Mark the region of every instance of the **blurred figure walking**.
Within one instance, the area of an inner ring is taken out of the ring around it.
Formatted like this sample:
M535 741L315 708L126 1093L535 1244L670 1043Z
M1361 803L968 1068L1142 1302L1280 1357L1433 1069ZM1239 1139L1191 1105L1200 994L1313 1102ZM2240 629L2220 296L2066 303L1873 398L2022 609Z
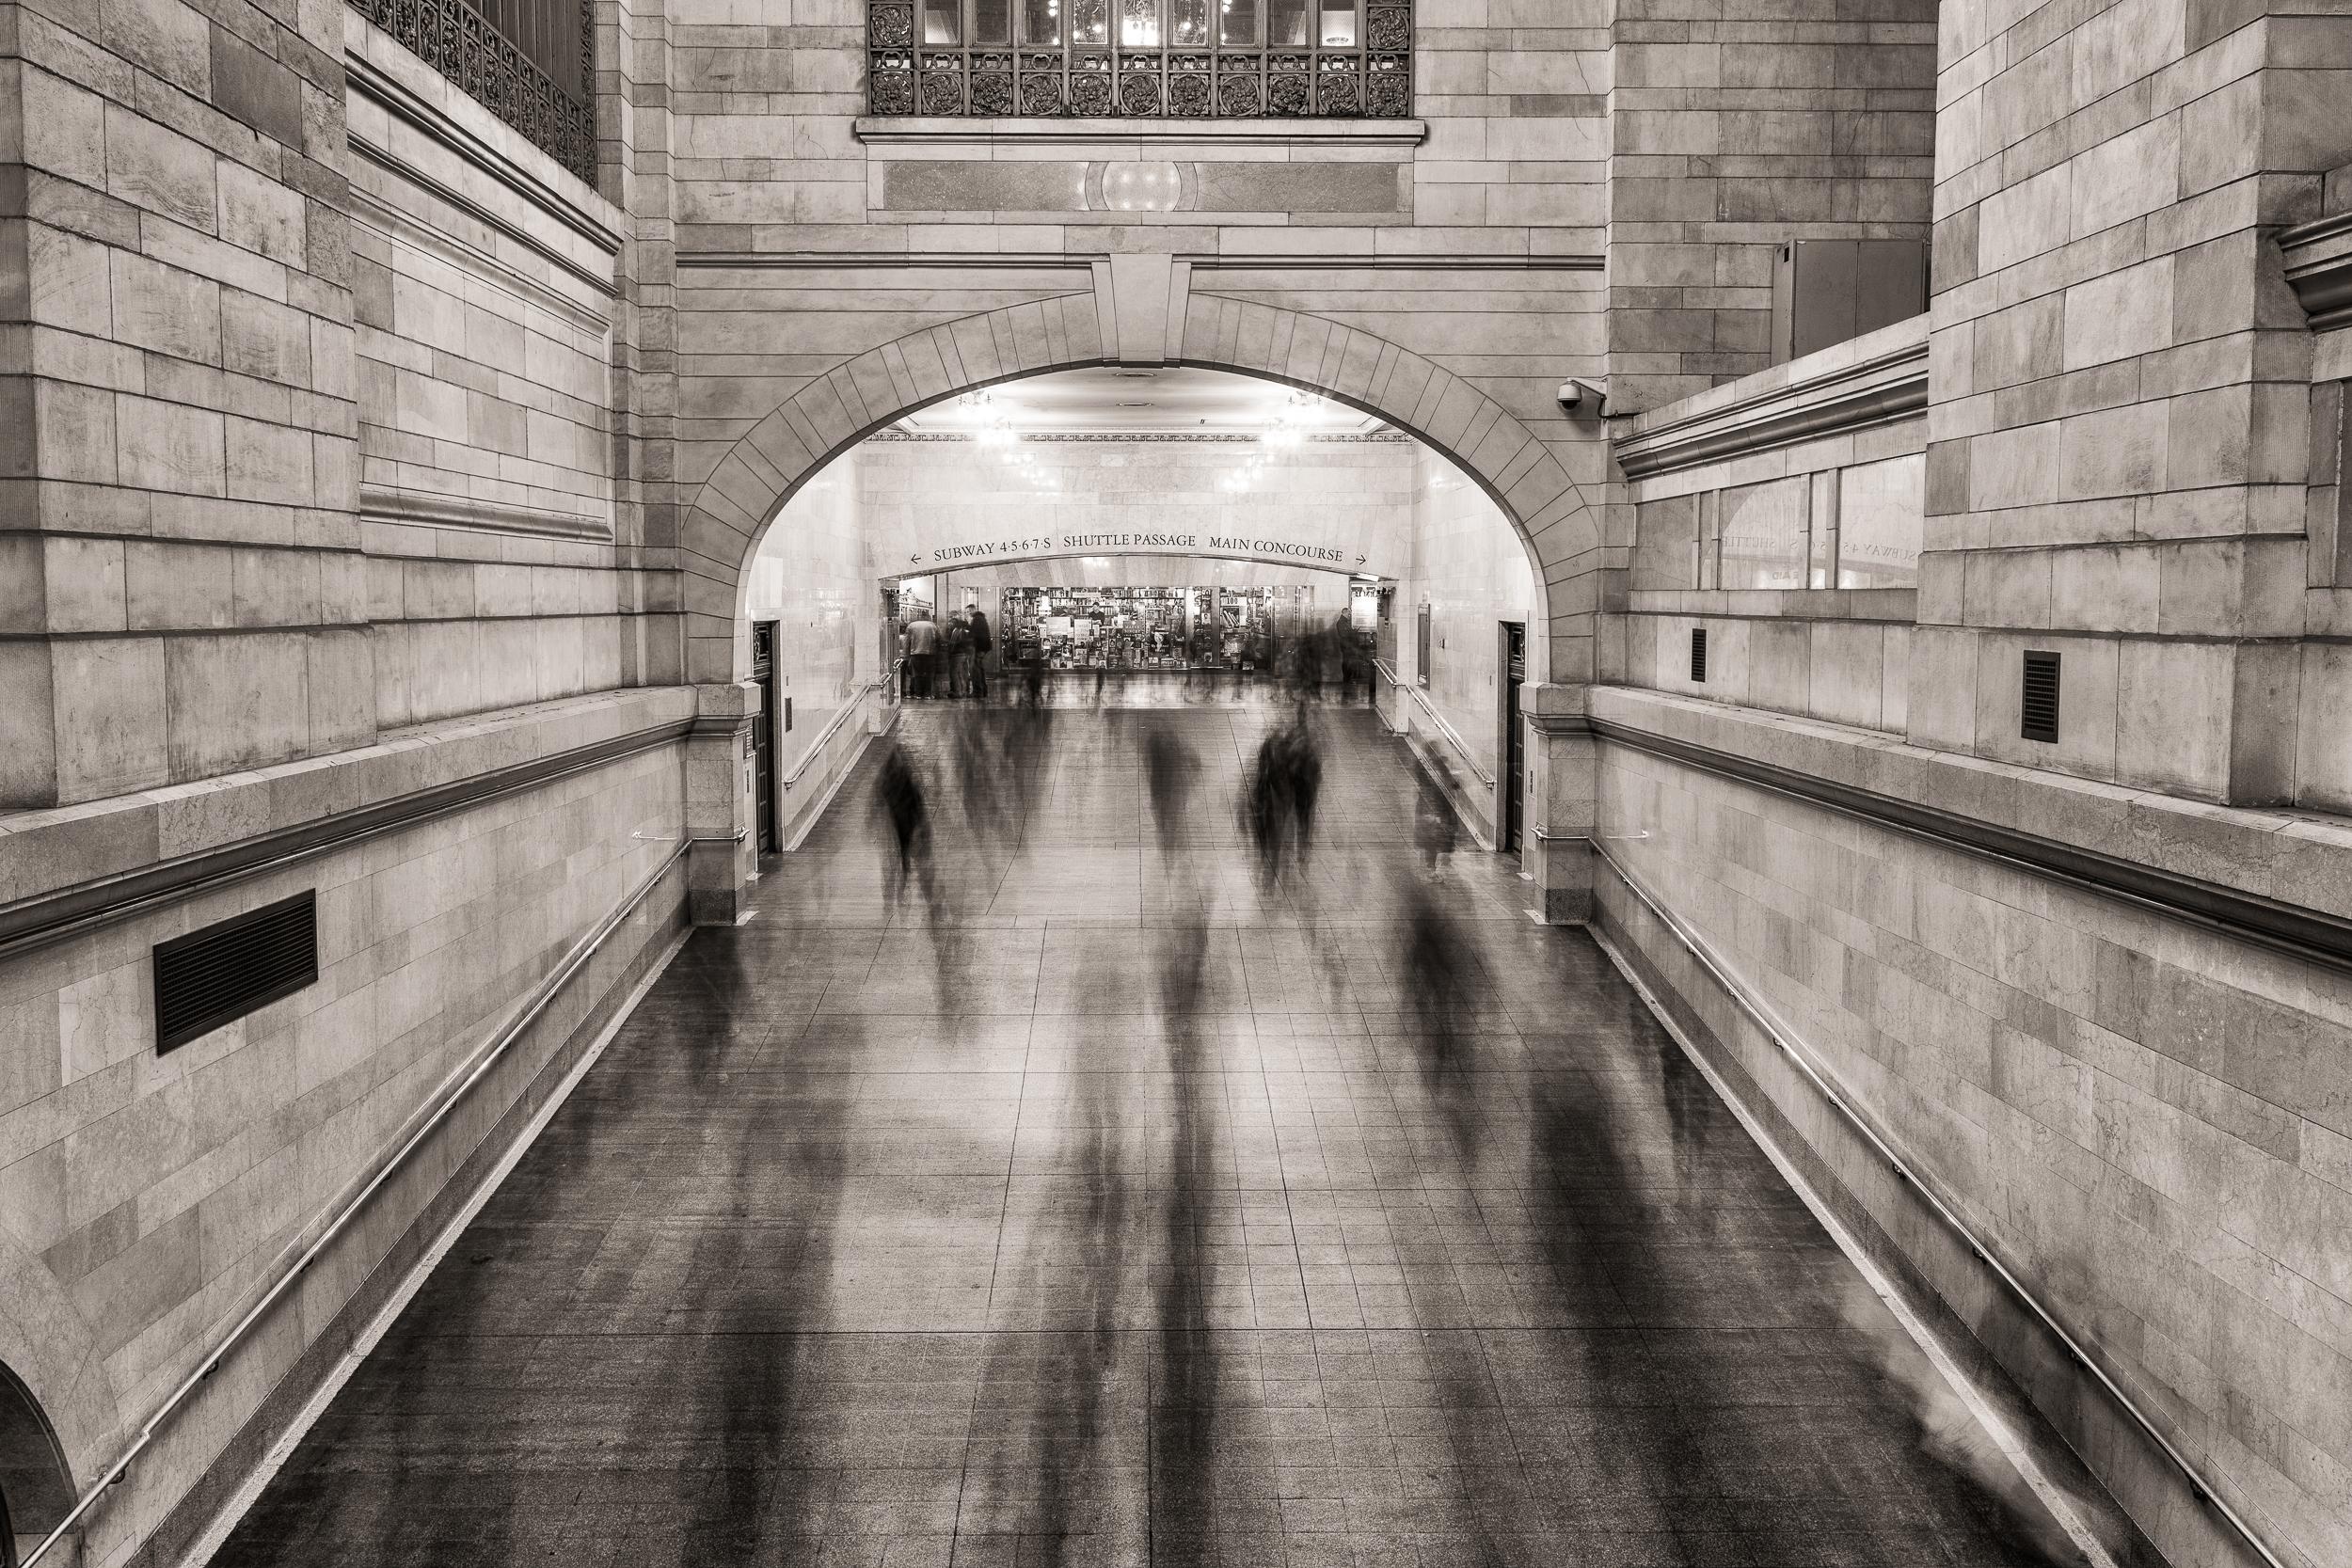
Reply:
M1159 845L1164 856L1170 854L1176 846L1200 764L1194 749L1170 729L1155 727L1147 733L1144 747L1148 784Z
M959 611L943 630L946 697L960 698L968 695L971 682L972 637L968 611Z
M1425 768L1417 770L1418 792L1416 804L1415 841L1425 872L1432 878L1443 877L1446 865L1458 843L1458 824L1454 811L1441 787Z
M1301 705L1288 722L1269 731L1261 742L1247 780L1241 800L1243 823L1257 850L1261 887L1271 892L1293 870L1303 873L1311 851L1314 820L1322 775L1321 749Z
M939 627L928 610L918 608L914 616L904 627L904 648L906 666L905 696L928 699L933 695L933 679L940 637Z
M988 697L987 664L993 649L993 631L984 611L977 604L969 610L972 657L970 695L984 701Z
M893 743L883 759L878 779L875 810L889 820L897 849L896 876L885 873L885 893L894 917L901 907L910 878L918 882L927 914L935 920L940 912L939 890L931 856L930 828L924 786L918 771L902 746Z

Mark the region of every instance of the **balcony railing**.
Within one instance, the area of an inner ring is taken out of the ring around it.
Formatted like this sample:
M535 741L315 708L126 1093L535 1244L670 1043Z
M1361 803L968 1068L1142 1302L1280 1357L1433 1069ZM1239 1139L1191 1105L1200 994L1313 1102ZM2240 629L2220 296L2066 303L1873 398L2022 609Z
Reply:
M583 181L593 184L596 174L592 0L485 0L478 7L462 0L348 0L360 12Z

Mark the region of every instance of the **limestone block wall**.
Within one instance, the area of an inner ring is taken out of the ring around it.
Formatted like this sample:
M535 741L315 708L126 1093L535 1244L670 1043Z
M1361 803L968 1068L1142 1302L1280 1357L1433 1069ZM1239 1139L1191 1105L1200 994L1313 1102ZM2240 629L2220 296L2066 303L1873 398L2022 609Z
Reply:
M1827 725L1617 688L1595 691L1603 844L1836 1077L1839 1084L2290 1563L2314 1568L2352 1557L2352 1338L2345 1333L2352 1268L2352 988L2343 974L2057 879L1739 776L1756 762L1838 788L2137 860L2164 872L2335 913L2352 913L2352 838L2342 824L2201 806L1949 756ZM1871 1155L1839 1155L1835 1117L1612 877L1597 879L1603 924L1645 957L1684 1018L1704 1021L1847 1192L2008 1365L2180 1568L2249 1560L2061 1356L2038 1355L2004 1293Z
M2306 486L2311 481L2311 339L2269 243L2278 226L2318 214L2326 171L2352 157L2352 120L2343 115L2344 18L2255 14L2175 0L2118 0L2065 20L2016 6L1973 3L1944 8L1940 64L1928 540L1915 655L1941 673L1915 692L1909 734L1923 745L2223 802L2295 800L2299 639L2307 630ZM2020 658L2028 647L2060 654L2063 722L2057 743L2023 740L2017 721Z
M1732 5L1662 0L1613 8L1609 233L1611 308L1609 367L1611 404L1621 412L1645 411L1766 367L1774 250L1784 242L1807 238L1926 240L1931 214L1931 168L1934 152L1937 12L1933 0L1871 0L1829 11L1787 0L1742 0Z
M28 948L13 936L0 951L0 1357L24 1379L58 1430L76 1483L87 1486L399 1137L405 1125L570 946L612 913L676 850L689 695L658 689L547 705L504 718L434 726L400 743L68 809L13 816L0 829L12 891L38 897L170 860L230 850L275 829L300 830L506 768L610 752L605 761ZM83 1561L167 1560L197 1522L178 1511L213 1471L198 1504L215 1505L356 1330L343 1307L383 1298L382 1261L414 1256L416 1220L464 1197L469 1159L497 1153L513 1108L547 1092L542 1073L666 943L685 898L675 868L601 958L564 991L502 1069L305 1279L299 1292L220 1371L94 1514ZM318 895L319 982L165 1055L156 1053L150 952L154 942L308 888ZM10 933L28 906L9 902Z
M351 214L360 452L359 518L377 722L389 727L623 686L644 678L645 589L628 552L643 525L616 502L614 388L623 214L348 7L342 15L350 65Z
M374 733L356 523L355 379L338 61L327 10L299 29L245 0L200 8L175 0L149 0L105 11L60 3L27 7L5 51L0 155L22 196L0 225L9 257L0 306L20 347L0 377L0 423L9 433L0 485L0 809L76 801L364 744Z

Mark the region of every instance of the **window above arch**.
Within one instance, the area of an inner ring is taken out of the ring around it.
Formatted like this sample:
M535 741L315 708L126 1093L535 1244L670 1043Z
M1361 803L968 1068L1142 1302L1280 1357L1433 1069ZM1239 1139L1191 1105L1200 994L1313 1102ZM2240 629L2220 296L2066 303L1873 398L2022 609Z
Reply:
M868 110L878 117L1136 119L1331 118L1406 119L1411 115L1411 0L868 0Z

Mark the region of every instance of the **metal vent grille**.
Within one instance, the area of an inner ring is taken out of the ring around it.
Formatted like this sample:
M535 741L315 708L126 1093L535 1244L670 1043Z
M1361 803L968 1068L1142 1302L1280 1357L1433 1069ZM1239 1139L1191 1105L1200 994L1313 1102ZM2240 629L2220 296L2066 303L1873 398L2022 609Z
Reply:
M313 983L318 978L315 894L309 891L154 946L153 960L159 1055Z
M2022 718L2021 737L2045 743L2058 740L2060 655L2055 652L2026 651L2023 657Z
M1695 683L1705 683L1708 678L1708 658L1707 631L1703 628L1693 628L1691 634L1690 654L1691 680Z

